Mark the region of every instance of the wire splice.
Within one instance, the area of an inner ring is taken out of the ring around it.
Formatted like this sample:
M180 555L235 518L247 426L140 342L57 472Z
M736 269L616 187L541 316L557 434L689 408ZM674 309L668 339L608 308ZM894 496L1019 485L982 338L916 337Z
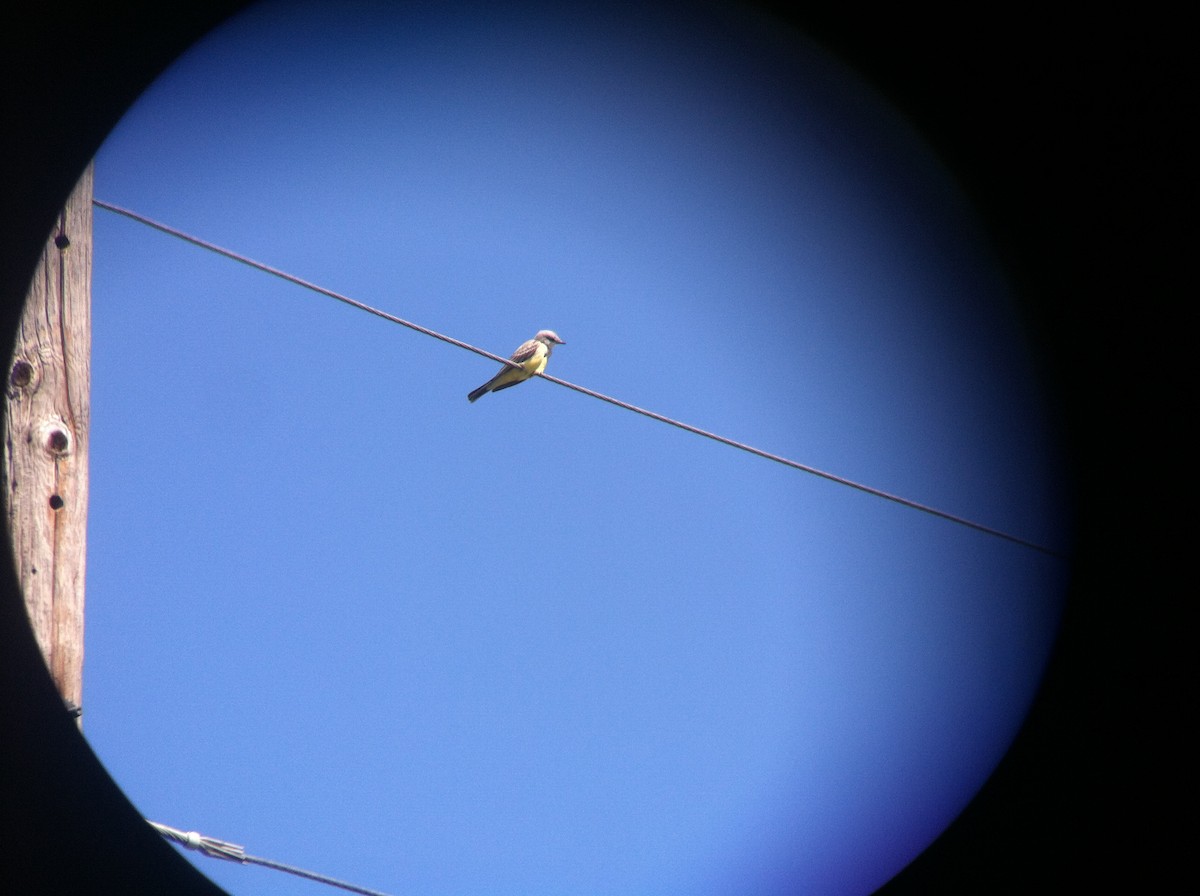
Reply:
M273 860L246 854L243 846L191 831L184 831L162 824L147 820L163 837L184 847L198 851L210 857L245 864L252 864L285 872L317 882L367 896L388 896L388 894Z

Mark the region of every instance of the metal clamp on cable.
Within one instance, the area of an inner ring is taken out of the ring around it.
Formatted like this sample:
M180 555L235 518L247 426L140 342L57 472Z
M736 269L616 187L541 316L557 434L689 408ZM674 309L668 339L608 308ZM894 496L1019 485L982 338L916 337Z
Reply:
M151 821L147 822L165 837L190 849L198 850L211 857L242 863L246 861L245 849L240 845L206 836L194 831L182 831Z

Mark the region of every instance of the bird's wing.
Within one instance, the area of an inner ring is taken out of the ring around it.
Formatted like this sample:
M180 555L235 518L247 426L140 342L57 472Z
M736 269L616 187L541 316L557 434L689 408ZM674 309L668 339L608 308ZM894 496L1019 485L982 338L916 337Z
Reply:
M522 344L512 355L510 359L514 362L522 364L531 359L540 348L543 348L542 344L535 339L531 339Z

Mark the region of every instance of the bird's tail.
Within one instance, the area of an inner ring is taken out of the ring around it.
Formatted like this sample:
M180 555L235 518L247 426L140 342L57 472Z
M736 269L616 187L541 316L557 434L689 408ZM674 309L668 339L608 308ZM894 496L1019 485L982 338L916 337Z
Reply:
M468 401L474 403L476 400L489 391L490 382L477 388L468 394Z

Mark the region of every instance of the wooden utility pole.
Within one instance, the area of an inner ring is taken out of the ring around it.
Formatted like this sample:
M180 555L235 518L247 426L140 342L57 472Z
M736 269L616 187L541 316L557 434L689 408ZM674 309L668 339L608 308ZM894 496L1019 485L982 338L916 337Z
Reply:
M49 670L64 700L81 708L90 392L90 292L91 288L93 168L89 164L61 212L29 286L7 382L4 435L5 512L29 619Z

